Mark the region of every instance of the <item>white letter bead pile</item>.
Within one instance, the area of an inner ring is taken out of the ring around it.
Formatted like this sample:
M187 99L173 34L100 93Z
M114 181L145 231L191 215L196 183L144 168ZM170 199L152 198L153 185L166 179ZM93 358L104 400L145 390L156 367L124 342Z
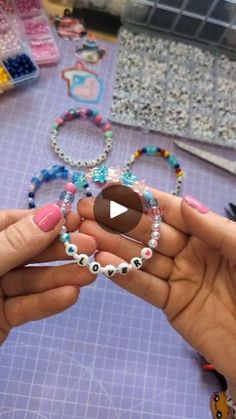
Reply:
M161 211L157 200L149 188L143 182L138 182L137 177L126 171L125 172L120 169L107 169L100 166L90 171L90 176L94 182L106 184L108 181L119 182L131 188L137 192L143 197L145 207L152 221L150 238L148 242L148 246L141 249L140 255L131 259L130 262L123 262L116 266L109 264L103 267L98 262L94 261L90 262L87 254L79 254L77 246L74 244L70 243L70 235L67 231L65 226L62 227L60 235L60 240L64 243L65 249L65 253L69 256L73 257L78 266L88 268L91 273L95 275L102 273L107 277L112 278L115 274L125 275L129 273L131 269L137 270L141 269L145 261L152 258L153 250L157 247L160 237ZM68 202L68 200L72 202L74 200L69 196L75 194L76 189L73 184L70 183L66 185L66 191L62 192L60 202L63 214L66 217L69 211L63 211L63 209ZM112 178L115 172L116 179Z

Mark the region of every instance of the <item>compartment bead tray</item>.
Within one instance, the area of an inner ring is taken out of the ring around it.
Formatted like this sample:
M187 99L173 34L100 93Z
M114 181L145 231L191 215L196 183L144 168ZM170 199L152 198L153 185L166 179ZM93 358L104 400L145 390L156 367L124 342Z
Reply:
M135 33L125 28L121 28L119 36L119 48L110 119L116 122L131 126L139 127L206 142L236 148L236 62L229 59L226 55L181 42L158 36L152 36L146 33Z

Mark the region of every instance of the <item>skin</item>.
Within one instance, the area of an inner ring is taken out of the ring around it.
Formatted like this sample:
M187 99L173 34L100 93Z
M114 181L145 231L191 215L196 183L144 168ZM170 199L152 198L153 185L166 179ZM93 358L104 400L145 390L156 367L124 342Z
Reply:
M66 309L76 302L79 296L80 288L91 283L95 278L88 270L81 272L81 268L74 264L69 264L57 266L33 266L45 262L63 261L67 258L62 244L57 237L65 220L62 219L54 229L47 233L41 231L33 222L34 211L22 210L9 210L0 212L0 328L0 345L4 342L13 327L23 324L29 321L41 319L58 313ZM81 220L77 214L70 214L67 220L67 227L71 234L73 242L78 245L81 252L92 254L96 248L96 243L94 239L83 234L79 235L77 231ZM31 263L30 267L26 266Z
M231 394L236 404L236 249L236 223L233 222L210 211L204 214L189 206L186 201L172 195L153 190L163 212L163 220L160 230L161 234L159 245L151 259L145 262L141 270L133 270L126 276L116 275L110 279L118 285L158 308L163 310L172 327L198 352L214 365L217 370L226 377ZM150 218L145 214L138 226L128 233L126 237L108 232L101 228L94 219L93 210L93 198L80 200L78 207L79 214L84 218L80 231L95 238L99 251L96 255L96 259L103 266L107 264L115 265L139 255L141 250L148 242L150 234ZM130 238L138 240L138 242L131 241Z

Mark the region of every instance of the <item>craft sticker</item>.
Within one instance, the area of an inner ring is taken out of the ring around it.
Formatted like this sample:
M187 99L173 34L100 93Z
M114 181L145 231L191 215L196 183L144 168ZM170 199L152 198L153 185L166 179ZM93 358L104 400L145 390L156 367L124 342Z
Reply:
M214 419L219 419L217 418L226 419L233 419L234 415L233 410L227 403L227 396L225 392L215 392L211 397L210 404L211 412Z
M95 64L100 60L106 55L106 50L103 48L99 47L99 46L93 37L90 36L83 44L82 46L76 46L75 52L78 57L86 62L91 64Z
M67 69L62 72L62 78L67 81L68 93L73 99L86 103L98 103L100 100L102 94L103 86L102 80L97 76L97 74L86 68L82 62L78 62L74 67Z
M83 19L76 18L72 17L72 16L69 10L65 10L64 15L62 18L58 17L56 18L55 23L58 34L61 37L68 40L77 41L87 34L84 24L84 23Z

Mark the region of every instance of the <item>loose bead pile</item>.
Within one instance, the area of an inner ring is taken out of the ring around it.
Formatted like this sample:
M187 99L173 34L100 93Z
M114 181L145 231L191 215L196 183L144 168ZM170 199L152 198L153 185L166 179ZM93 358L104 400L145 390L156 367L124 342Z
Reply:
M26 76L37 71L36 67L32 61L29 56L24 53L23 53L7 59L3 61L4 64L9 73L12 77L14 79L15 79Z
M80 190L84 193L86 197L92 196L89 186L84 173L80 172L74 172L69 168L63 165L52 165L42 170L35 176L31 180L30 186L28 194L28 208L32 209L36 207L35 198L36 191L39 189L44 182L49 182L56 179L61 179L65 181L69 181L73 182L76 188Z
M61 116L56 119L52 127L51 134L51 145L55 152L64 162L72 167L83 167L90 168L102 163L105 160L112 149L113 143L113 134L110 123L101 116L97 110L81 108L77 108L75 109L71 109L67 112ZM90 119L94 124L102 129L104 133L105 145L104 149L100 156L96 160L86 161L75 160L66 154L61 147L58 142L58 136L59 128L69 121L73 120L75 119Z
M137 177L119 168L108 168L104 166L92 168L87 174L80 174L72 180L76 183L67 183L64 191L61 193L60 198L57 204L61 209L64 216L67 216L70 211L77 187L79 190L83 189L82 183L91 178L96 183L103 184L109 181L115 182L119 182L124 185L130 187L144 197L145 206L152 220L151 233L150 239L148 242L148 247L144 247L141 251L139 257L133 257L128 264L128 262L123 262L117 266L112 265L110 264L103 267L97 261L89 262L89 256L85 254L79 254L77 246L74 244L70 243L70 235L67 231L65 226L62 227L60 235L60 239L64 244L66 254L74 258L77 264L82 267L86 266L92 274L96 275L100 273L104 274L109 278L118 273L122 275L126 274L132 269L141 269L144 261L151 258L153 254L153 250L157 247L160 237L161 210L160 209L159 204L150 190L144 183L137 180Z
M174 169L176 174L176 184L175 188L171 193L174 195L179 195L182 189L182 188L184 173L178 161L174 155L169 151L161 148L154 145L149 145L141 149L136 150L132 155L128 162L127 162L125 167L129 174L130 167L134 164L135 160L139 159L142 155L153 156L158 156L164 158L170 166L170 167Z

